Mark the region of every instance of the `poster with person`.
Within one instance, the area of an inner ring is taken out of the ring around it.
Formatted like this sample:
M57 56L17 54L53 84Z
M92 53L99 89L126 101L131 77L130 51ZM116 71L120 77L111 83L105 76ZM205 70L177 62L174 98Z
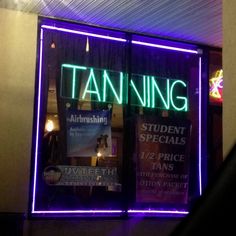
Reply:
M111 125L110 110L83 110L69 109L67 112L66 122L67 124L67 157L80 157L103 156L107 156L111 155L112 150L111 137Z
M186 204L188 200L189 176L189 144L191 129L190 121L183 119L158 118L151 116L140 116L137 118L136 129L137 138L136 189L136 202L143 203Z

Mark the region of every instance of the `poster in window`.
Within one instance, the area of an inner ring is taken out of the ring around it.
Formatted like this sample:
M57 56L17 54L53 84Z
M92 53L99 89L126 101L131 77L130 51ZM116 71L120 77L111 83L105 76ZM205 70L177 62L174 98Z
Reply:
M189 121L184 119L179 120L167 118L158 118L151 116L139 116L137 119L136 133L137 133L137 163L136 182L136 202L143 203L183 204L187 204L188 200L189 176L189 145L191 129L191 125Z
M81 110L69 109L67 112L67 157L88 157L100 155L101 156L107 156L111 155L112 151L111 138L111 127L110 110L91 110L93 111L85 110Z

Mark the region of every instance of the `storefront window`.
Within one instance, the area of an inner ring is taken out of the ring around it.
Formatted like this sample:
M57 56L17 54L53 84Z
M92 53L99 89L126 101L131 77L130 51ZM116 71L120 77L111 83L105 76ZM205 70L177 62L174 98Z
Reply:
M199 78L200 74L199 65L201 58L193 52L183 52L154 46L160 44L160 40L149 39L145 37L133 36L133 42L148 42L145 44L137 43L132 45L132 73L139 74L144 74L146 78L150 78L149 84L150 90L149 96L150 100L150 106L143 108L131 107L133 123L136 133L133 143L133 165L136 175L133 196L130 206L130 213L146 211L156 212L156 209L185 212L193 196L197 194L197 191L201 191L199 171L197 168L201 163L199 145L200 138L199 121L200 112L199 105L200 101ZM158 110L154 104L158 104Z
M201 161L204 156L201 149L202 110L201 81L201 57L195 46L142 37L120 32L112 31L45 19L41 19L38 50L38 68L37 72L33 142L33 171L31 201L31 214L36 215L55 215L59 214L90 215L123 215L142 212L176 214L183 215L187 213L191 200L201 194Z

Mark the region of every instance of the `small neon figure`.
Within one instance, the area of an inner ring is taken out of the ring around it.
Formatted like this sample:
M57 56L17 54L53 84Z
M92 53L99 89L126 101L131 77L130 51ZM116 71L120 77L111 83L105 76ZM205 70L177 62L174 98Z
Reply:
M209 81L210 92L210 96L215 99L222 100L222 96L223 82L223 70L221 69L222 70L217 70L215 76L216 77L211 78Z

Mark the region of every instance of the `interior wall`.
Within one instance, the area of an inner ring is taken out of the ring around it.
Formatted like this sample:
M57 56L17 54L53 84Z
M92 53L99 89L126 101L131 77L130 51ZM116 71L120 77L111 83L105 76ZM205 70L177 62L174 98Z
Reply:
M36 54L37 20L37 15L28 14L24 14L20 12L3 9L0 9L0 100L0 153L0 193L1 197L0 204L0 212L26 212L28 201L29 178L30 168L31 146L32 124L34 89L35 74Z
M236 68L235 64L236 52L236 19L235 15L236 7L236 1L231 1L223 0L223 68L224 78L223 101L223 156L225 157L233 145L236 141L236 91L235 93L236 85Z

